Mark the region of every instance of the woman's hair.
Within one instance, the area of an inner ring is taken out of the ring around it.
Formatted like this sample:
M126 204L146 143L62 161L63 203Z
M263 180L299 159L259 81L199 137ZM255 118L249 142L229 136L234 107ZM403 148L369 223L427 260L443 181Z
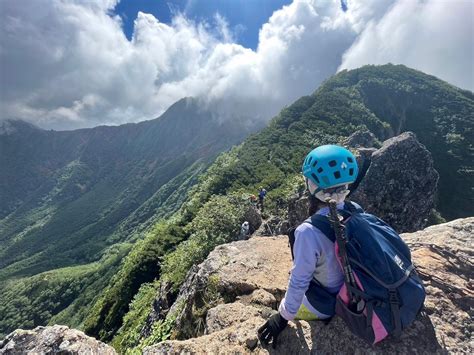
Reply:
M308 197L309 195L308 201L309 199L309 211L308 209L309 216L311 216L319 210L327 205L326 203L320 200L313 195L312 195L307 191Z

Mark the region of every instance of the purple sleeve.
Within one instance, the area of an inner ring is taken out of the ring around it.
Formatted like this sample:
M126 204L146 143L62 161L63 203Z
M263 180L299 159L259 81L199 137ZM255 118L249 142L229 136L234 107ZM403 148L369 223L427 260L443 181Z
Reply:
M285 296L280 305L279 310L281 314L285 319L290 320L294 319L302 303L305 294L313 277L317 261L320 253L317 241L317 237L315 232L309 224L303 223L295 230L294 256L294 260L288 287Z

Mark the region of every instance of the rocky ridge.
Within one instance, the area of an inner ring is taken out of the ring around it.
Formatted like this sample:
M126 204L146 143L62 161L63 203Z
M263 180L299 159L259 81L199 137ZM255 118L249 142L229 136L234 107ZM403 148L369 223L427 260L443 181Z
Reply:
M275 310L285 291L291 265L291 259L286 236L252 238L247 241L239 241L217 247L201 265L189 276L191 290L212 290L213 298L207 300L210 308L201 319L201 328L194 328L203 312L196 312L202 305L193 291L182 297L188 307L180 309L178 329L188 326L201 336L185 340L168 341L145 348L144 354L193 353L273 353L277 354L300 353L354 353L358 354L399 353L470 353L474 351L472 340L472 309L474 305L473 266L470 260L474 255L473 241L474 229L474 216L427 228L421 231L401 235L411 247L414 261L426 286L427 294L424 311L409 329L405 330L400 339L388 339L374 346L367 345L349 332L342 321L336 318L326 325L320 322L309 322L303 321L291 322L281 335L277 350L263 347L257 340L256 331ZM174 335L186 338L190 333Z

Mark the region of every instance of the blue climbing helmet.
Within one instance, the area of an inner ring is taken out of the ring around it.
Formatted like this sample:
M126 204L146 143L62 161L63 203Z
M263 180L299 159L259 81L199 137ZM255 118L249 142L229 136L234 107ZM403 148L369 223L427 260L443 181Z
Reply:
M358 167L355 156L348 150L340 146L334 145L323 145L312 150L305 158L302 168L302 172L305 177L309 179L318 186L318 191L325 189L352 183L356 180L358 173Z

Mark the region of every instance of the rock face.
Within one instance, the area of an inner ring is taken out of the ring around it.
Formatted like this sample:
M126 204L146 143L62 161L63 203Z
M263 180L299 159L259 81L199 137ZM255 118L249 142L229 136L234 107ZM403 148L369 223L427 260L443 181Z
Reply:
M188 338L204 332L204 323L207 311L212 306L220 302L231 302L243 296L247 296L255 299L254 303L266 304L271 303L275 304L282 299L287 285L287 278L291 265L291 260L281 251L288 251L287 239L272 237L266 237L267 243L261 243L262 238L252 238L246 241L240 241L216 247L214 251L210 253L206 261L190 270L177 298L170 310L168 316L176 317L176 321L174 337L180 339ZM279 273L271 269L274 264L278 264L286 269L286 273ZM252 292L257 289L268 292L252 295ZM286 256L281 260L282 255Z
M380 146L380 142L377 139L375 135L371 132L367 130L358 130L343 141L343 145L355 148L363 147L370 148L368 147Z
M0 341L0 354L4 355L15 354L51 354L55 353L66 354L86 354L109 355L116 354L115 350L111 347L93 338L86 335L82 332L74 329L70 329L66 326L54 325L55 326L39 327L32 330L16 330L8 335L3 341Z
M366 174L356 191L350 198L358 202L369 212L376 214L400 232L409 232L421 229L426 225L430 212L434 208L436 187L439 176L433 166L433 160L430 153L422 144L418 142L414 134L409 131L384 142L382 147L371 155L371 162Z
M364 177L349 198L358 203L367 211L376 215L391 225L399 232L409 232L421 229L426 226L430 214L435 204L435 194L439 175L433 167L433 160L429 151L418 141L413 133L407 132L385 141L380 149L370 148L357 148L356 155L360 172ZM308 198L304 195L295 195L288 203L289 209L288 213L290 226L296 226L308 217Z
M280 336L277 350L262 346L257 340L256 331L274 310L281 299L287 284L290 266L290 255L286 237L256 237L246 241L236 242L216 248L194 274L189 288L199 281L213 280L212 284L205 283L199 287L216 289L216 304L208 311L204 327L206 335L182 341L168 341L145 348L144 354L193 353L255 353L262 354L325 353L377 354L388 353L409 354L444 353L473 353L471 322L474 292L472 282L474 270L471 260L473 256L474 216L431 227L419 232L402 235L411 248L414 261L425 284L427 292L425 311L402 335L400 339L387 339L374 346L367 345L349 332L342 321L336 317L327 325L317 322L296 321L290 323ZM197 306L192 294L188 294L187 303Z

